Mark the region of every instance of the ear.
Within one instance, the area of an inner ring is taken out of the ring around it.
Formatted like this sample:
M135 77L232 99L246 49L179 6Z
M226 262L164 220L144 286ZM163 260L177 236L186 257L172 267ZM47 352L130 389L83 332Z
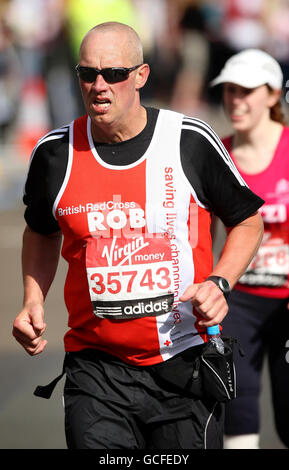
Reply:
M138 90L142 88L145 84L148 78L150 72L150 68L148 64L144 64L138 68L137 71L135 82L136 86L136 90Z
M281 90L275 89L274 89L270 91L269 100L268 102L269 106L269 107L273 107L280 99L281 95Z

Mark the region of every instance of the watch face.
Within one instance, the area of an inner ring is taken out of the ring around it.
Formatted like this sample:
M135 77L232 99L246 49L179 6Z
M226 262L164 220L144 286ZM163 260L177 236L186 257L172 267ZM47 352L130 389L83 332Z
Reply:
M219 280L219 284L221 289L226 292L230 291L230 286L227 280L223 278L220 278Z

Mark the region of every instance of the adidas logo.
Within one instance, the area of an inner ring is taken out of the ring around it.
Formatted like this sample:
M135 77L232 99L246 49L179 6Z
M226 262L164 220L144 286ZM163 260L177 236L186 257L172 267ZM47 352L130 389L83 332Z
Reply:
M157 302L150 301L149 303L139 302L136 305L132 306L127 306L125 307L123 312L127 315L138 314L152 314L157 313L163 311L167 312L169 308L168 302L169 301L166 300Z

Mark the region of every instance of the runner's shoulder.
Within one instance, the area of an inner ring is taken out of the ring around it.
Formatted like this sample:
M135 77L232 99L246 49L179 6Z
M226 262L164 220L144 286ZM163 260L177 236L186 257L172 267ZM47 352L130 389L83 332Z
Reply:
M180 147L182 163L186 168L189 164L189 168L193 164L196 171L207 174L208 170L218 169L223 171L225 167L231 168L233 164L230 156L220 138L211 126L201 119L192 117L184 116L182 121Z
M223 145L220 138L214 130L212 126L206 122L198 118L194 117L187 116L183 116L182 124L181 128L182 132L182 139L184 143L191 141L197 144L206 145L210 148L212 147L218 150L223 149Z
M54 155L58 155L59 153L63 154L68 154L69 132L69 126L67 125L53 130L52 130L45 135L41 138L39 140L33 150L31 157L31 162L37 155L37 159L40 158L42 159L46 157L47 158Z

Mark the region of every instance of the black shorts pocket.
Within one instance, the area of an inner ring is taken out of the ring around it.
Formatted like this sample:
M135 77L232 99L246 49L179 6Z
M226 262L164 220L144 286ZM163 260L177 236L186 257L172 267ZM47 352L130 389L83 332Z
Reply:
M201 378L198 373L200 357L204 346L202 345L198 345L183 351L175 356L168 360L150 367L150 370L156 382L161 382L162 386L168 386L170 390L182 395L200 397L202 396L202 387Z

